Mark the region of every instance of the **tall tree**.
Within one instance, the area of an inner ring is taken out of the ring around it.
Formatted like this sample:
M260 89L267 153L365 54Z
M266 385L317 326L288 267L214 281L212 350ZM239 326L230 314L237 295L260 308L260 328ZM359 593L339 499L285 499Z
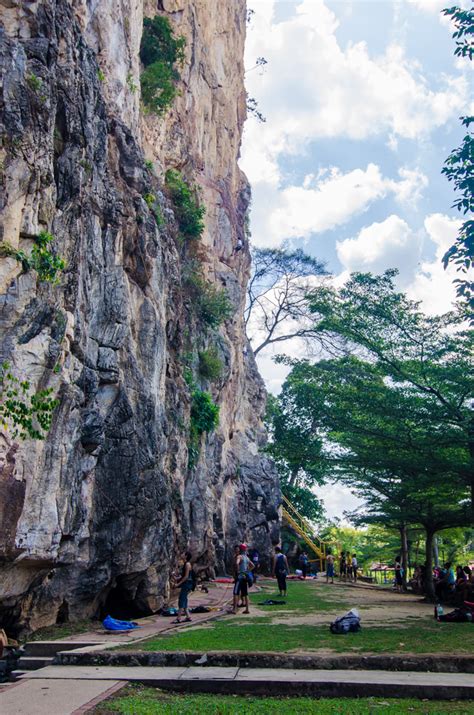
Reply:
M449 442L466 449L466 461L461 470L462 477L471 494L471 507L474 513L474 349L474 331L461 329L463 318L461 311L440 316L427 316L420 311L419 305L395 290L393 281L396 271L388 271L382 276L375 277L369 274L355 274L339 291L325 287L314 289L311 298L311 307L318 319L315 328L316 332L331 332L374 366L382 379L393 387L396 394L410 401L410 409L417 409L416 415L430 428L433 439L441 440L437 444Z
M290 251L282 248L276 249L261 249L255 248L252 253L252 273L248 286L245 319L253 350L255 355L269 345L286 341L292 338L299 337L307 339L316 337L313 327L314 319L309 310L307 294L314 286L315 278L327 275L324 264L318 260L306 254L302 250Z
M407 562L407 527L421 524L426 533L428 564L431 564L431 552L434 534L441 529L468 523L472 516L468 503L468 490L465 481L465 471L469 456L466 440L462 434L437 423L437 408L422 394L415 394L407 385L388 380L376 364L353 356L311 363L307 361L293 361L293 368L284 385L280 399L281 410L295 425L309 425L326 443L320 457L335 479L349 484L364 500L365 506L360 516L360 522L379 523L399 530L406 568ZM434 594L430 567L426 583L428 594Z

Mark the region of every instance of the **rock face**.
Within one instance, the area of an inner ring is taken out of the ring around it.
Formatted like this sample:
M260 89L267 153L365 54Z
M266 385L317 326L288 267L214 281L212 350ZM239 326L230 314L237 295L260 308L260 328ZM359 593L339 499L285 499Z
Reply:
M9 361L14 373L37 388L52 387L60 400L47 439L14 442L7 431L0 439L0 616L11 634L52 623L103 614L138 616L156 610L168 595L170 573L188 545L201 568L211 573L228 569L233 545L245 538L260 549L264 562L279 537L279 486L271 464L260 451L266 439L261 420L266 394L246 339L242 315L250 261L244 228L250 190L237 164L245 106L243 83L243 47L245 36L244 0L121 0L0 0L3 26L0 37L0 63L3 79L1 173L1 239L28 252L38 231L47 230L55 236L55 247L68 263L57 286L39 281L35 271L23 272L14 258L0 258L0 358ZM198 253L201 273L217 287L225 287L233 307L232 316L215 330L205 329L194 316L183 276L188 256L178 239L172 204L162 191L163 172L174 167L200 188L200 202L206 206L205 227ZM177 35L186 36L186 60L181 72L180 95L164 117L142 116L139 103L139 52L143 15L167 14ZM183 376L186 363L195 368L198 351L215 346L225 367L220 378L212 383L194 374L200 388L211 392L220 409L219 427L202 437L197 465L188 469L190 390ZM150 192L157 198L155 208L144 199ZM158 205L166 221L157 221L154 212Z

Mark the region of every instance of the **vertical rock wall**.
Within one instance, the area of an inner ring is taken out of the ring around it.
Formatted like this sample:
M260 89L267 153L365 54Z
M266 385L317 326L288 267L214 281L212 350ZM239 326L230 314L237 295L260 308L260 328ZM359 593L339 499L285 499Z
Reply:
M36 388L53 387L60 400L46 441L14 441L7 432L0 437L0 615L11 632L98 613L112 607L138 616L159 607L168 592L170 569L189 543L202 569L224 571L233 544L244 537L266 554L278 537L279 488L272 466L260 452L266 438L260 422L266 394L246 339L242 316L249 263L244 226L250 191L237 163L245 106L242 63L245 34L245 3L238 0L100 0L1 0L0 66L2 74L1 239L28 251L40 229L50 230L67 265L58 286L39 282L34 272L23 273L14 258L0 258L0 357ZM161 191L163 172L174 167L200 188L200 200L206 206L205 228L198 254L204 276L218 286L226 288L233 305L233 316L214 331L206 331L193 319L182 278L185 256L176 235L172 206ZM165 117L142 116L139 101L139 50L143 16L159 13L167 14L177 34L186 36L186 54L179 97ZM200 388L210 391L221 409L219 427L204 438L196 468L188 470L190 391L183 378L183 354L215 345L224 364L223 377L212 383L201 380ZM160 226L144 198L151 191L157 198L166 221ZM155 172L146 168L145 159L154 162Z

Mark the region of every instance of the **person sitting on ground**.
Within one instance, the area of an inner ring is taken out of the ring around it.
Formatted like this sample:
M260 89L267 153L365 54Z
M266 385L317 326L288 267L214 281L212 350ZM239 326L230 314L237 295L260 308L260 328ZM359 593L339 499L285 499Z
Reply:
M455 589L456 579L452 566L451 562L446 562L444 566L443 575L438 581L435 586L435 591L436 595L440 600L444 600L448 599Z
M358 582L357 581L358 563L356 554L354 553L352 556L352 574L354 582Z
M302 552L300 556L299 557L299 567L301 570L303 579L306 579L307 574L308 570L309 560L306 552Z
M254 565L247 554L247 548L246 544L240 544L239 549L239 554L236 559L236 570L237 576L233 594L233 608L232 612L236 615L240 596L245 607L243 613L248 614L249 612L248 588L250 579L249 576L250 572L254 569Z
M172 622L177 624L182 622L180 616L185 615L185 622L190 622L191 619L188 607L188 600L189 594L193 589L194 582L192 574L192 567L191 560L192 556L190 552L186 552L185 559L180 580L174 585L180 588L178 603L178 613L177 618Z
M331 578L331 583L334 584L334 558L332 554L327 554L326 559L326 583L329 583L329 578Z
M280 547L278 545L275 549L275 554L273 558L272 576L277 579L280 596L287 596L287 592L286 577L289 572L289 568L287 558L282 552Z
M463 587L467 580L467 577L461 565L456 566L456 574L455 576L456 580L455 582L456 588L461 587Z

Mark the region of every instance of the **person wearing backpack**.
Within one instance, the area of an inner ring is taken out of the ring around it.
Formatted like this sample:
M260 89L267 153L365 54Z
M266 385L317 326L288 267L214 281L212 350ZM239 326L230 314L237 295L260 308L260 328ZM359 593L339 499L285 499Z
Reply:
M275 555L273 559L273 563L272 576L277 579L280 596L287 596L287 592L286 577L289 572L289 568L287 558L281 551L281 548L277 546L275 549Z
M241 598L245 607L244 613L248 615L249 611L248 588L251 583L251 572L254 568L254 564L247 555L247 544L240 544L239 549L239 554L236 559L235 568L236 578L233 593L233 608L232 613L236 615L238 606L239 598Z
M178 614L176 619L172 623L177 624L181 623L181 616L186 615L185 622L191 622L191 619L188 607L188 601L189 593L195 589L196 583L195 573L192 568L191 560L192 556L191 552L186 552L185 559L180 580L174 585L180 588L178 603Z

